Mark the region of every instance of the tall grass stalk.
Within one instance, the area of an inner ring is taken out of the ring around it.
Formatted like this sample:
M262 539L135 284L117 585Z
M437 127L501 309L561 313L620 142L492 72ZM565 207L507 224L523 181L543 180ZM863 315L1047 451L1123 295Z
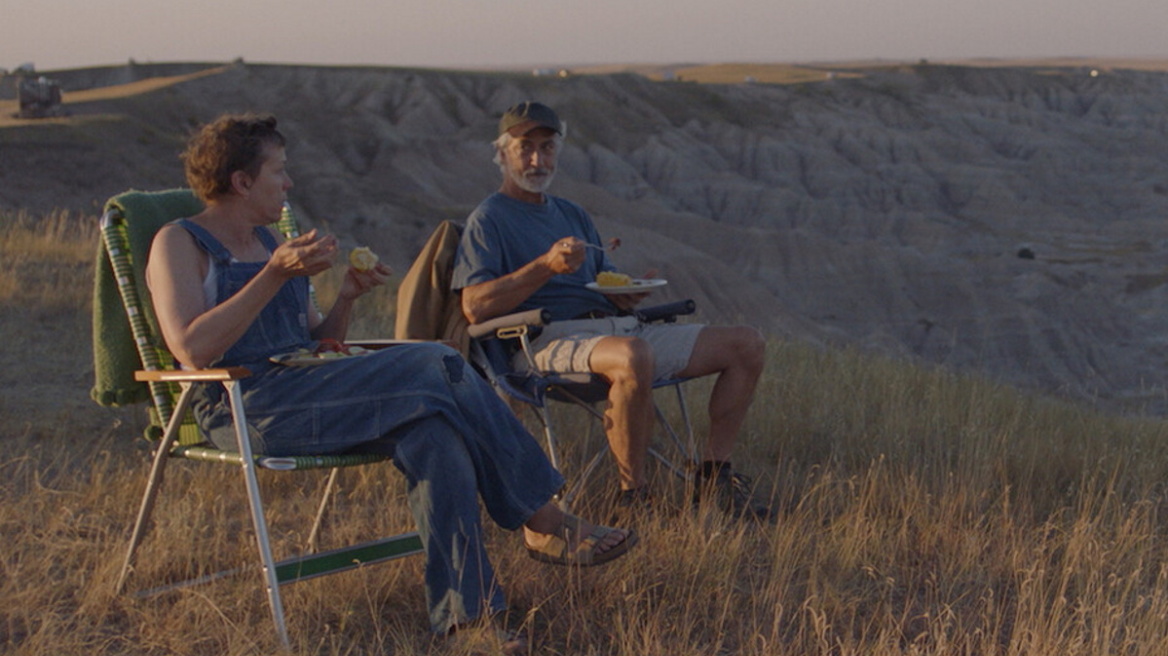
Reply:
M1157 457L1168 433L1162 419L1112 417L979 378L848 349L821 349L774 339L761 389L734 460L780 509L775 525L738 524L708 509L690 510L685 486L662 474L655 480L666 506L638 527L644 543L627 557L601 569L578 571L535 565L525 557L517 535L489 528L490 549L523 629L550 654L966 655L1168 654L1168 572L1165 568L1165 459ZM38 352L36 361L3 367L5 398L0 438L8 448L0 461L0 651L27 656L70 654L257 654L276 650L257 574L143 599L110 591L146 474L146 451L138 441L141 413L77 405L64 414L25 401L32 396L84 396L85 379L68 373L87 357L88 340ZM473 642L450 642L427 635L420 559L412 558L284 589L296 654L478 654ZM173 462L155 520L131 582L132 590L253 560L254 547L236 470L214 466ZM86 324L88 295L70 291L41 300L27 288L89 289L93 236L64 218L3 217L0 245L0 307L68 334ZM388 465L347 471L328 525L330 543L409 529L401 477ZM319 474L263 475L279 554L299 550L322 478ZM585 421L557 408L569 444L568 461L578 457ZM599 517L612 469L605 465L581 511ZM707 382L698 381L689 398L701 431ZM27 390L34 373L50 371L50 386ZM389 302L378 304L372 325L390 320Z

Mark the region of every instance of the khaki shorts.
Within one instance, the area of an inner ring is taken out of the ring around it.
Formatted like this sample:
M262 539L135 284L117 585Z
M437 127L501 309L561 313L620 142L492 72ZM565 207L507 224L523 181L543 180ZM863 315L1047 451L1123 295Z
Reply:
M636 337L648 342L655 356L655 381L673 377L687 366L699 333L705 327L700 324L644 324L631 316L598 319L568 320L549 324L531 344L536 365L540 370L563 373L592 371L589 365L591 352L602 339L612 336ZM529 369L523 353L519 353L512 364L519 371Z

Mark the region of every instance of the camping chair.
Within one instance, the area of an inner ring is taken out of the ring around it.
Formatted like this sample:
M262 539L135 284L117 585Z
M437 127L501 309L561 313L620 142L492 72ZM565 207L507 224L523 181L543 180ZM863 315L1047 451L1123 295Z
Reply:
M558 470L561 466L561 450L551 417L548 400L570 403L583 409L603 427L604 415L596 406L607 399L609 386L602 378L590 373L540 372L534 361L530 341L548 321L547 313L539 309L504 316L467 328L470 339L470 360L505 397L517 400L531 408L543 429L550 461ZM672 473L685 480L690 479L696 466L694 434L683 390L687 378L671 378L653 382L653 390L672 390L678 407L685 437L684 442L655 399L654 410L658 425L669 439L663 446L651 446L648 453ZM577 498L608 451L606 442L573 477L573 483L559 495L559 501L566 509ZM678 316L692 314L696 309L693 300L684 300L633 312L643 322L675 322ZM523 371L513 368L513 355L523 352L527 366ZM673 457L665 456L671 450Z
M98 379L92 396L105 406L150 401L151 424L146 436L157 441L151 472L116 587L120 594L133 567L135 552L144 537L168 460L174 457L241 467L259 552L264 582L278 638L286 649L289 643L280 591L281 585L422 552L423 547L416 531L323 552L316 552L318 533L341 467L368 464L389 459L384 456L366 454L275 457L253 452L248 436L247 421L238 381L251 373L242 367L195 370L177 370L172 356L164 349L144 279L145 260L153 236L162 225L174 219L197 214L203 207L188 189L152 193L128 192L111 199L101 220L101 245L98 256L94 309L95 371ZM274 560L257 479L257 468L282 471L326 468L331 470L308 540L309 552L280 562ZM220 450L204 441L188 412L195 383L222 384L230 398L238 447L236 451ZM142 596L223 578L247 570L239 568L145 591ZM288 238L297 235L296 224L287 208L278 227Z
M395 337L399 339L441 339L460 345L468 359L505 399L514 400L532 409L542 428L550 461L563 472L561 450L547 404L548 400L578 405L603 424L603 415L595 405L607 399L608 384L597 376L587 373L565 374L538 372L531 357L529 340L549 319L544 311L534 310L504 316L468 327L457 294L450 291L451 273L462 227L453 221L443 221L433 232L399 286ZM694 468L696 451L693 431L682 388L685 379L656 381L653 389L673 389L679 407L685 441L655 402L655 411L659 424L670 438L665 449L652 448L649 453L670 471L682 478L689 478ZM607 451L606 443L573 477L574 481L559 497L560 504L567 509L579 494ZM678 316L694 313L695 305L691 299L636 311L642 321L676 321ZM528 371L515 371L512 365L512 355L519 350L528 354ZM672 459L662 453L674 451Z

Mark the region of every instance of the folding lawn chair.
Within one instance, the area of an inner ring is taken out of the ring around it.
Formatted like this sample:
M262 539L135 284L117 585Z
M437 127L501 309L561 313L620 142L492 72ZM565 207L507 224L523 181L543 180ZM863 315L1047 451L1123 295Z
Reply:
M574 404L582 408L603 425L603 414L595 405L607 399L608 383L591 373L562 374L538 371L530 352L530 338L549 320L545 311L533 310L507 315L467 327L457 296L449 287L461 225L445 220L435 230L403 279L399 288L396 338L401 339L443 339L461 344L468 359L504 398L516 400L532 409L544 433L549 457L554 467L563 471L561 450L548 407L547 400ZM665 448L650 448L650 454L670 471L682 478L690 479L696 466L694 435L682 387L686 379L675 378L656 382L653 389L673 389L678 404L685 441L655 402L654 407L658 423L669 438ZM608 450L607 443L580 468L579 473L569 472L573 483L559 495L560 504L567 509L580 493ZM694 301L686 300L636 311L640 320L670 322L695 311ZM521 350L526 354L529 367L521 372L512 367L512 356Z
M152 193L128 192L111 199L101 220L101 244L98 255L94 306L95 400L107 406L150 401L151 424L147 437L157 441L152 469L116 587L120 594L133 567L135 552L145 535L168 459L175 458L230 464L241 468L255 531L265 585L278 638L286 649L289 643L280 591L281 585L422 552L422 544L415 531L323 552L316 552L318 534L340 468L383 461L388 457L367 454L273 457L253 452L249 441L246 416L238 381L251 373L243 367L196 370L176 370L173 357L165 350L145 283L144 269L150 243L157 230L168 221L197 214L203 207L188 189ZM276 562L273 557L256 473L258 468L283 471L331 468L309 538L307 554ZM204 441L188 412L195 383L223 384L231 403L237 440L237 451L220 450ZM224 578L248 569L239 568L145 591L144 595ZM288 210L277 227L289 238L298 232Z
M548 407L548 400L574 404L583 409L603 427L604 415L596 406L607 400L609 384L592 373L563 373L539 371L534 361L530 341L547 322L547 314L540 309L503 316L468 328L470 339L470 360L488 379L499 392L532 408L544 432L549 458L556 469L561 467L561 450ZM687 378L671 378L653 382L653 390L672 390L677 402L685 437L684 441L655 400L654 407L657 423L669 439L664 445L650 447L649 454L678 477L689 481L696 467L694 434L682 387ZM569 507L582 491L594 471L609 450L606 442L572 478L572 484L558 496L563 507ZM635 311L642 322L674 322L678 316L694 313L695 305L690 299ZM528 367L521 370L513 368L513 355L523 352ZM665 452L673 452L673 457L666 456Z

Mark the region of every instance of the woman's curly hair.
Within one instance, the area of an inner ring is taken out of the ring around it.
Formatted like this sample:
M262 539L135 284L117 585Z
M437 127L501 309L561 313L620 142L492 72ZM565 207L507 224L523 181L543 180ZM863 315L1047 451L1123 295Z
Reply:
M240 114L222 116L198 130L189 140L187 148L181 156L184 165L187 182L197 197L206 202L218 199L229 193L232 188L231 175L237 171L242 171L253 177L258 175L263 163L264 147L270 145L285 147L285 138L277 129L277 119L270 115Z

